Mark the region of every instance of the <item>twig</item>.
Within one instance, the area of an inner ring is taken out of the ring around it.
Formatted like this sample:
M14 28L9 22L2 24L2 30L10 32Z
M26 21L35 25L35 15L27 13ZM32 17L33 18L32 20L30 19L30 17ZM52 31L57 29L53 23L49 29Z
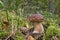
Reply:
M13 35L11 34L4 40L6 40Z

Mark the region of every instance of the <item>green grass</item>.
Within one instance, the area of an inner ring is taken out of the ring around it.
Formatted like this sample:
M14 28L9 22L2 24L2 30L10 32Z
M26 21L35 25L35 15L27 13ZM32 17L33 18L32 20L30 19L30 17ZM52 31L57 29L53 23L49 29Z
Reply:
M51 25L46 29L46 33L45 33L46 35L44 37L49 39L48 36L50 36L50 35L54 35L54 32L56 32L60 39L60 29L55 26L58 25L57 23L59 18L58 15L53 14L49 12L44 11L44 12L41 13L44 17L45 20L44 20L43 24L49 23ZM2 24L1 23L2 23L1 18L4 17L4 19L6 19L7 20L8 18L10 25L9 27L11 28L12 27L12 18L13 18L13 24L15 26L15 28L20 27L20 26L25 26L26 24L25 23L28 22L31 27L32 25L30 25L31 23L29 21L28 17L26 18L22 16L22 17L19 16L15 14L15 12L10 12L8 11L8 14L7 15L5 11L0 12L0 29L1 29L1 26ZM2 38L8 35L7 34L10 35L11 32L11 29L10 29L6 27L6 29L5 32L4 32L0 30L0 38ZM23 35L17 30L17 32L16 32L17 34L15 35L17 37L15 38L16 40L24 40L24 38ZM12 17L12 16L14 16ZM57 28L57 29L56 28ZM55 30L56 29L56 30ZM56 32L57 31L57 32Z

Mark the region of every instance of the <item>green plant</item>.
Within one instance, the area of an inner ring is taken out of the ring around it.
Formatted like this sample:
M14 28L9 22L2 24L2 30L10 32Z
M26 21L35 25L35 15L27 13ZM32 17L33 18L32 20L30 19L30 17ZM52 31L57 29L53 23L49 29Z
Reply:
M59 31L60 28L57 26L59 25L57 25L53 23L54 24L52 24L48 27L44 36L45 38L45 40L51 40L52 37L59 34L60 35L60 31L59 33L60 29ZM59 37L60 39L60 36L57 37Z

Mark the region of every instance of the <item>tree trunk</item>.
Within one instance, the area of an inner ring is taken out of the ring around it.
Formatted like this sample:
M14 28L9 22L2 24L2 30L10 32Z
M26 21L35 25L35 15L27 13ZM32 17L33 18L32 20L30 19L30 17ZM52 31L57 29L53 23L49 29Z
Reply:
M54 13L55 8L54 7L55 0L49 0L49 8L50 12Z

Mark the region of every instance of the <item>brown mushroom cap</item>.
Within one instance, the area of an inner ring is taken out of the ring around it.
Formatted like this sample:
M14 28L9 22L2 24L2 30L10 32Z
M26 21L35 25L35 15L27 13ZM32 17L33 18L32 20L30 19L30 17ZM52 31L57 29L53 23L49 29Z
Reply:
M41 14L37 13L38 14L34 14L30 16L29 20L32 22L41 22L45 19L44 18Z

